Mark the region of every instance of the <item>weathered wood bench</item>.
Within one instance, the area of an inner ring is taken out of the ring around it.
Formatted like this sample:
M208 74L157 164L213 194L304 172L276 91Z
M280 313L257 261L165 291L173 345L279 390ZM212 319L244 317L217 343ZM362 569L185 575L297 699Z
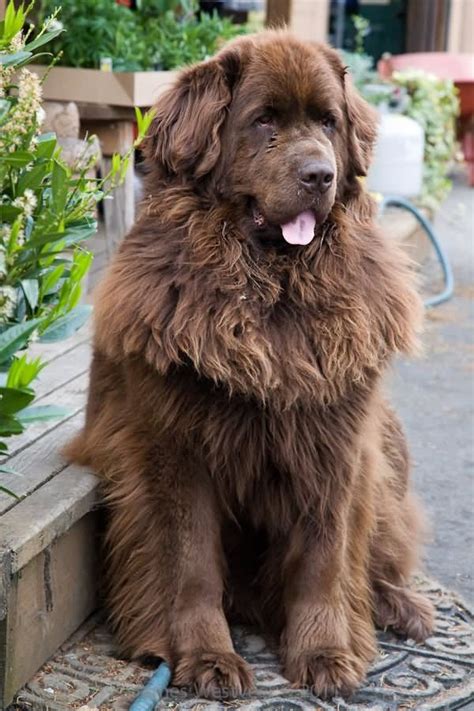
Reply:
M20 496L19 501L0 493L0 708L5 708L12 700L15 693L96 607L96 570L97 548L95 543L97 515L94 511L98 479L84 468L67 465L60 453L61 448L82 423L87 385L90 356L89 331L83 328L70 340L49 345L35 345L32 350L49 361L37 382L38 404L55 404L67 407L68 413L61 421L55 420L31 425L23 434L10 440L10 456L5 465L20 475L0 474L0 482Z

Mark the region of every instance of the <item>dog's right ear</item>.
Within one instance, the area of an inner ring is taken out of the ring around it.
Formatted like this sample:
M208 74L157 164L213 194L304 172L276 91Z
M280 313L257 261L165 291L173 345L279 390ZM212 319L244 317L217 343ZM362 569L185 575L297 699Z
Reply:
M377 137L378 115L374 108L368 104L357 91L349 74L345 73L344 81L349 145L348 149L349 173L350 177L366 176L369 168L375 142Z
M240 74L240 53L237 47L230 46L212 59L183 70L180 74L175 85L159 98L156 108L156 115L149 130L144 149L150 164L158 162L166 175L181 175L193 178L199 178L209 173L217 163L220 155L220 134L232 97L232 90Z

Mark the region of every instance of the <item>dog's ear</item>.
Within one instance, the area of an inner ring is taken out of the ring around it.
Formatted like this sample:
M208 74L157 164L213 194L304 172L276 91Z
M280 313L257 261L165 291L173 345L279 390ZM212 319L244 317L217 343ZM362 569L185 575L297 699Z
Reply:
M348 130L348 163L350 176L365 176L368 171L377 134L377 113L360 95L355 88L350 76L347 72L344 77L344 84Z
M175 85L159 98L156 108L156 114L149 131L145 145L145 150L148 160L154 163L158 162L167 175L184 175L199 178L209 173L216 164L220 154L220 134L232 97L232 89L240 73L240 56L237 49L232 47L223 51L214 58L182 71Z

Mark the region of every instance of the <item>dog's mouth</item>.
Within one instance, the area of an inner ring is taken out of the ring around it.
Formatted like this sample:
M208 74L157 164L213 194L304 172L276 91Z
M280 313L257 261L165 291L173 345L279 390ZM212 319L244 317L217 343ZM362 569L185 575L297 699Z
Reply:
M292 218L277 225L285 242L291 245L296 245L305 246L311 243L315 236L318 227L324 222L325 216L316 214L318 213L312 209L305 209ZM255 201L253 201L252 208L253 222L260 232L277 226L269 222Z

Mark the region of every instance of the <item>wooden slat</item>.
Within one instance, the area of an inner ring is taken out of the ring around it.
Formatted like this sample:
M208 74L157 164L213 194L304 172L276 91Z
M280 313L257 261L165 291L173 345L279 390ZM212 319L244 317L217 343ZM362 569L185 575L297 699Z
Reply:
M88 369L82 374L57 388L52 392L42 397L38 404L59 406L65 409L66 414L63 418L33 423L26 427L25 431L20 435L15 436L9 443L9 457L4 462L8 468L18 470L13 464L19 452L29 447L38 440L53 431L59 430L63 422L67 421L74 415L82 410L85 406L88 383ZM8 474L2 474L2 483L9 488ZM24 469L19 470L23 475L23 479L30 474ZM29 467L34 467L35 461L31 460ZM18 482L18 476L14 482Z
M133 109L134 106L147 107L153 105L161 93L167 89L174 81L176 76L176 71L137 72L106 72L94 69L77 68L56 66L52 68L32 64L29 68L41 77L47 72L47 77L43 86L43 97L48 100L59 101L73 101L101 107L105 104ZM89 117L94 118L94 113L92 108Z
M44 360L48 362L58 358L63 354L71 351L77 346L90 340L91 336L91 325L90 320L87 324L77 331L69 338L62 341L51 343L35 343L30 346L28 353L32 357L40 356Z
M0 518L0 548L4 551L12 551L11 573L17 572L57 538L67 532L73 524L92 509L97 499L98 478L85 468L70 465L9 511Z
M75 378L89 371L91 356L91 347L90 343L86 341L78 344L66 352L61 354L50 361L34 383L34 387L36 395L33 405L46 404L42 402L46 395L50 394L59 389Z
M2 484L11 489L21 497L26 496L64 469L67 465L59 452L83 424L83 411L53 427L47 433L32 444L16 454L8 460L8 468L21 473L21 477L12 474L2 473ZM14 507L18 502L5 494L0 494L0 516L8 510Z

